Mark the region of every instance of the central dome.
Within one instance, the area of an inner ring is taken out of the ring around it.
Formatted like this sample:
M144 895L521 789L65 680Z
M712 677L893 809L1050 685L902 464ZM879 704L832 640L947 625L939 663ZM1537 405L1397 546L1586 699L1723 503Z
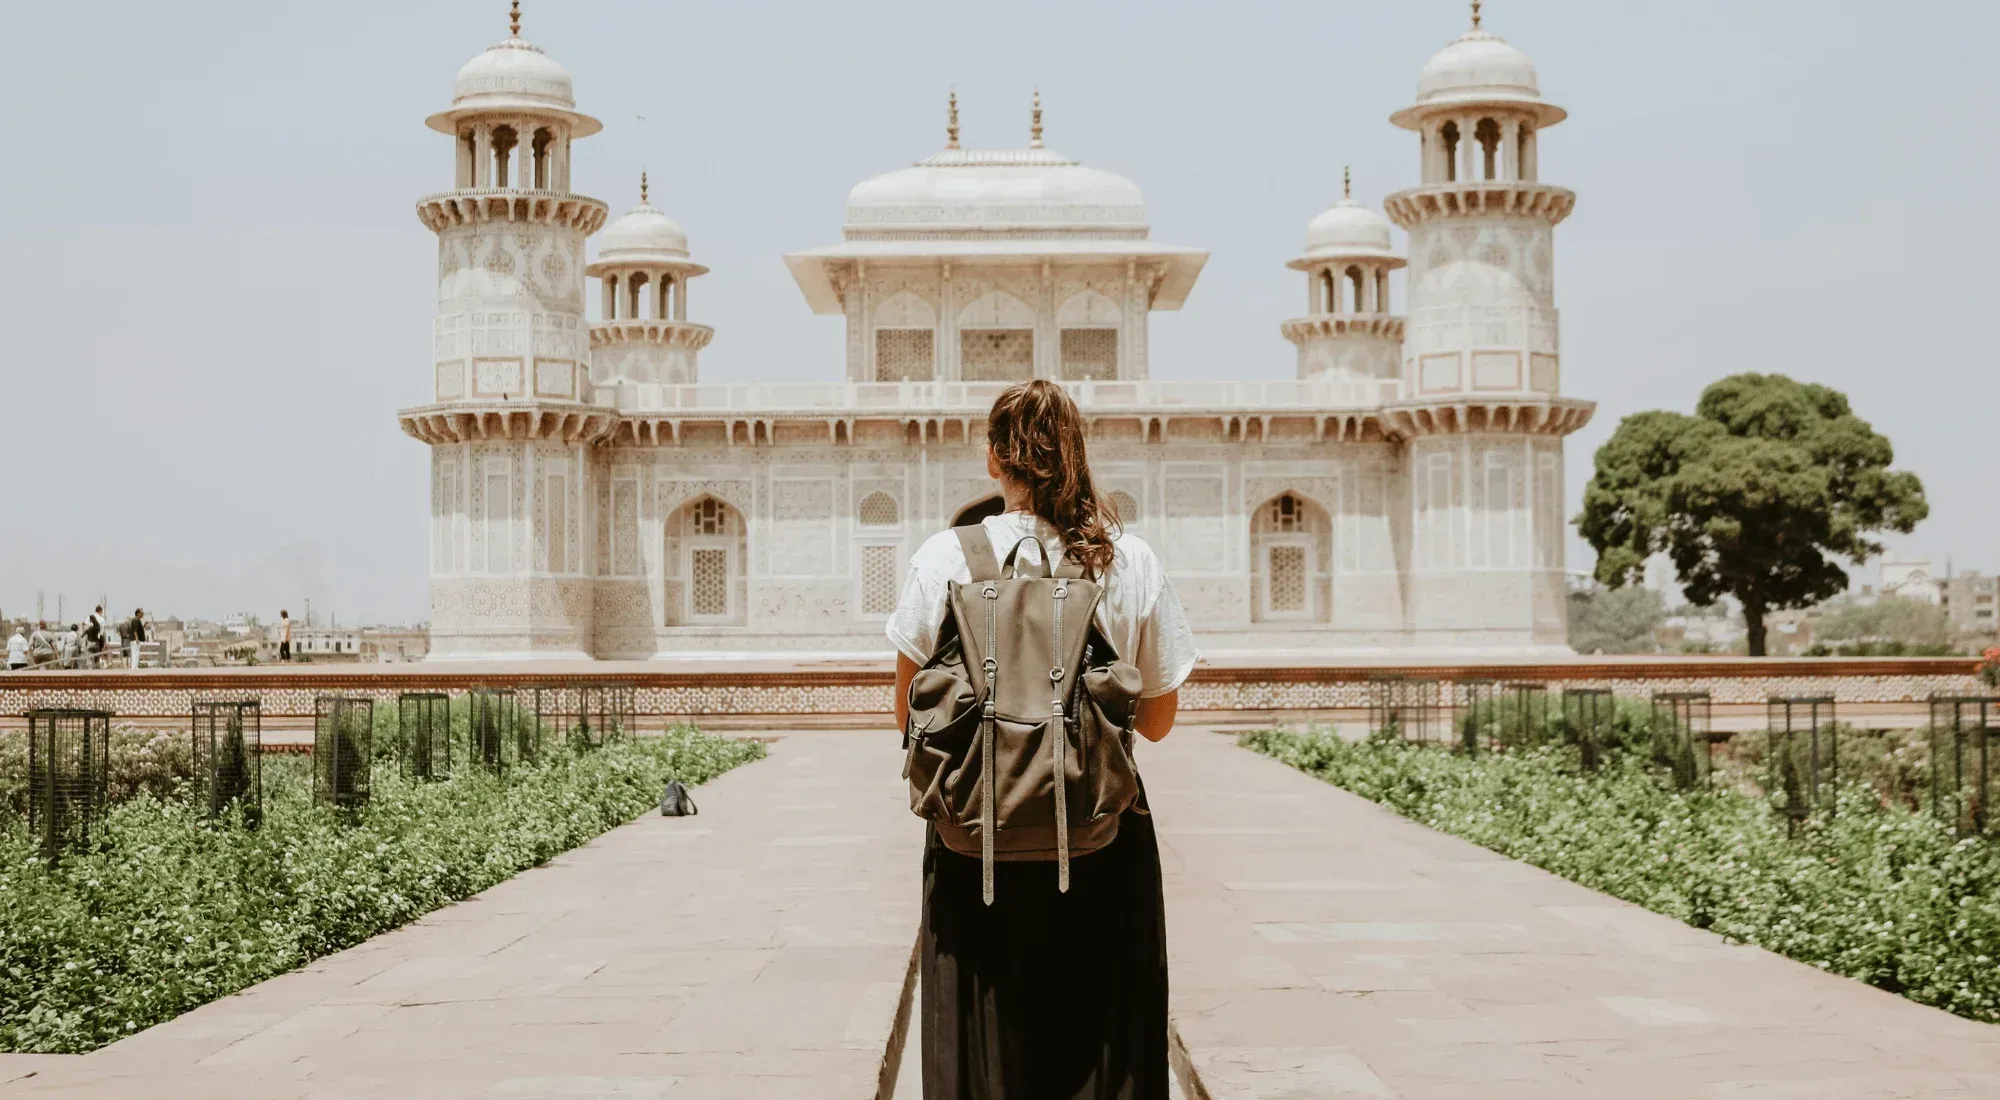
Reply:
M953 235L989 233L1060 232L1107 236L1145 237L1147 215L1139 186L1118 174L1086 167L1047 148L1009 150L945 150L913 166L866 179L850 192L847 208L847 235L948 232Z

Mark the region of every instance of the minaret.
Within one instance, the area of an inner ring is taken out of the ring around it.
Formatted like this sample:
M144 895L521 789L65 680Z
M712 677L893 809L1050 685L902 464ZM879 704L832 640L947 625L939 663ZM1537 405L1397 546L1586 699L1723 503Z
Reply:
M571 143L601 130L600 122L576 111L569 72L520 35L520 4L515 0L508 37L471 60L457 74L451 107L428 118L429 127L453 138L454 189L419 201L418 216L439 237L438 306L433 342L433 403L398 414L405 432L433 446L431 659L585 657L590 654L592 596L587 447L612 427L611 410L595 405L588 375L589 343L583 296L585 239L602 225L608 212L603 202L570 193Z
M599 280L602 303L601 318L590 326L591 376L606 404L634 405L632 398L615 399L627 386L692 384L698 380L697 354L713 338L713 328L687 321L688 281L709 269L691 261L685 232L679 224L650 204L648 178L641 172L640 204L611 222L598 237L598 259L587 267L587 274ZM642 402L658 408L658 401Z
M1392 123L1420 134L1421 185L1386 198L1387 214L1409 234L1408 328L1403 354L1404 404L1390 410L1390 424L1407 442L1412 521L1409 539L1409 619L1416 644L1512 650L1565 646L1562 437L1587 421L1593 405L1560 399L1558 327L1553 298L1553 229L1571 212L1574 194L1539 181L1539 135L1566 115L1541 97L1535 68L1523 53L1483 28L1480 3L1474 0L1470 30L1430 59L1420 74L1417 102L1392 116Z
M1389 222L1352 198L1351 172L1343 170L1343 198L1308 223L1305 252L1286 266L1307 274L1307 315L1284 322L1281 332L1299 348L1298 378L1321 378L1354 384L1356 401L1372 403L1399 397L1400 351L1405 321L1391 312L1389 273L1406 264L1393 250Z

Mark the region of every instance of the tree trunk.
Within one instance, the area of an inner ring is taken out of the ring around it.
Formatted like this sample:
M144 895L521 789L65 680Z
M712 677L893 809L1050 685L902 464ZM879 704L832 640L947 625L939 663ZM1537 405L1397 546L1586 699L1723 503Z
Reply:
M1754 657L1766 656L1766 638L1765 607L1760 603L1745 602L1744 613L1747 632L1747 654Z

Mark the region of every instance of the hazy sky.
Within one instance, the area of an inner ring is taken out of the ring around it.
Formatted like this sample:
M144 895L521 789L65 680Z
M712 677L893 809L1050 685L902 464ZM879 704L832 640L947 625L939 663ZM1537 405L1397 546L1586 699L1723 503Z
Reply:
M0 404L11 437L0 492L0 613L31 613L38 589L77 606L107 592L115 606L203 616L302 605L351 621L426 617L426 449L398 432L393 410L427 399L436 240L414 217L414 199L451 186L452 146L421 120L446 105L456 68L506 33L501 0L188 3L12 4L0 201ZM1214 253L1184 312L1154 315L1153 370L1158 378L1287 377L1296 362L1277 325L1302 305L1301 275L1283 268L1351 162L1358 196L1370 203L1417 180L1417 139L1385 121L1413 98L1418 68L1468 22L1459 0L1206 3L1070 0L966 4L527 0L524 33L573 71L581 107L607 126L576 149L577 188L625 210L647 165L656 203L688 227L696 257L714 270L692 287L691 316L719 330L701 365L708 380L835 379L842 373L841 321L810 314L779 258L787 250L836 242L849 187L941 148L945 89L957 83L968 146L1024 144L1031 84L1042 86L1050 146L1144 187L1155 238ZM1736 370L1778 371L1843 388L1928 486L1934 516L1895 550L2000 571L1993 330L2000 250L1997 5L1989 0L1677 0L1490 0L1486 24L1536 59L1545 95L1572 115L1542 140L1543 178L1578 191L1577 211L1556 235L1566 392L1600 402L1595 423L1568 441L1572 513L1597 447L1627 412L1689 408L1704 383Z

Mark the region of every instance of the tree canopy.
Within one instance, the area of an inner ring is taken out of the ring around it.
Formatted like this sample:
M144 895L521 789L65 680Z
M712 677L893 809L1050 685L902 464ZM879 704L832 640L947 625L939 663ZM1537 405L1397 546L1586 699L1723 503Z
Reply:
M1910 646L1935 646L1951 642L1955 634L1945 608L1919 600L1895 596L1883 596L1871 604L1851 604L1837 608L1820 619L1815 632L1816 639L1828 642L1898 642Z
M1661 593L1648 588L1631 586L1619 589L1602 588L1571 592L1568 599L1568 620L1569 642L1576 652L1614 654L1651 653L1657 650L1655 631L1665 621L1666 611Z
M1656 410L1628 416L1599 452L1576 524L1598 554L1596 577L1613 588L1639 581L1647 558L1664 552L1674 564L1688 601L1704 607L1729 594L1743 606L1751 655L1765 653L1765 614L1770 610L1808 606L1845 591L1848 580L1842 561L1860 563L1883 551L1873 534L1886 530L1908 532L1929 513L1921 483L1913 473L1891 470L1892 444L1856 415L1841 392L1777 375L1746 373L1722 379L1703 391L1694 416Z

